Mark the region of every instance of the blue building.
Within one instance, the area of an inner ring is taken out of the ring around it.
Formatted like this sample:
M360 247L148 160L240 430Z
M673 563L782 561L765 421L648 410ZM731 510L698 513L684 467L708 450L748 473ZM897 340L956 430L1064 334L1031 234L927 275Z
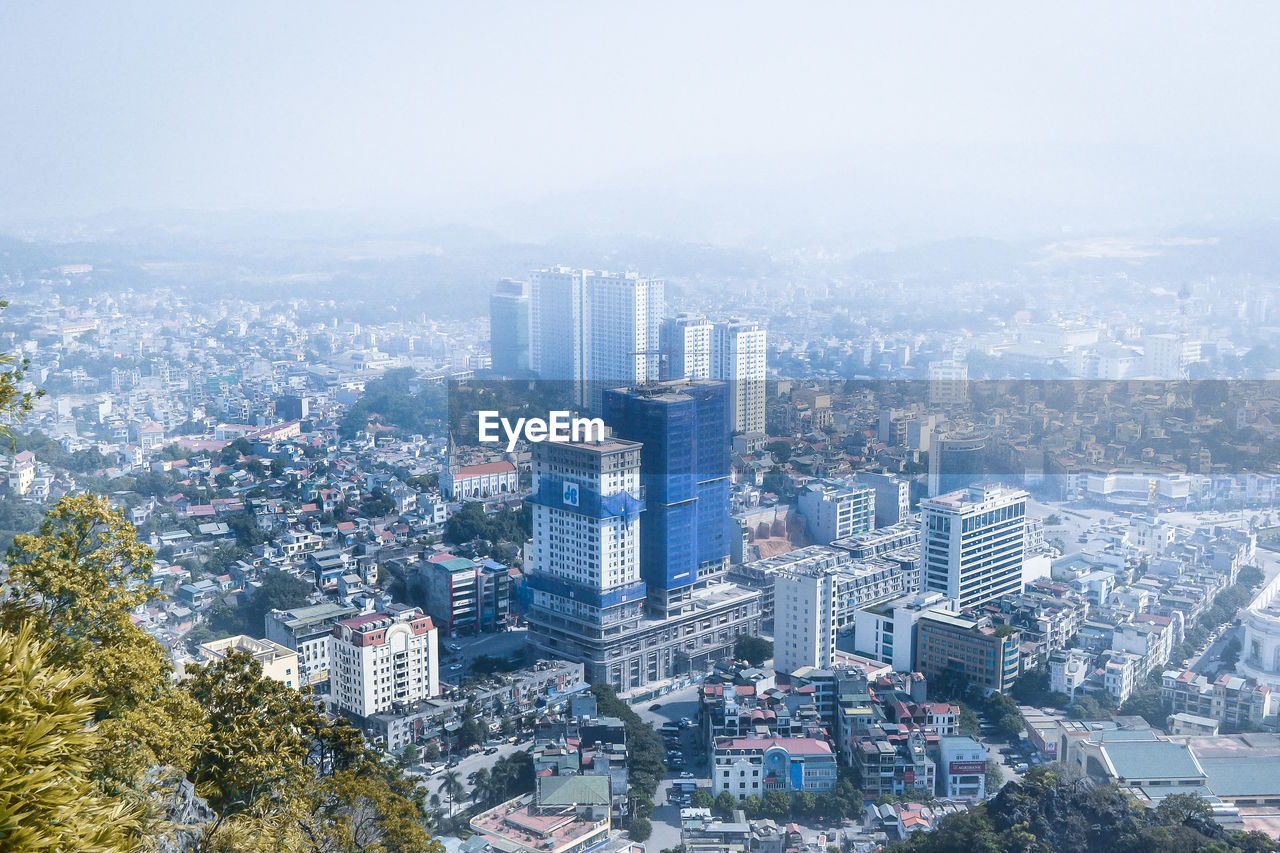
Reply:
M530 368L529 288L526 282L504 279L497 286L490 298L491 367L494 372L507 377L528 375Z
M723 382L704 380L676 380L605 391L602 403L604 419L616 437L642 443L640 476L647 508L640 521L640 574L647 585L647 604L654 615L664 618L682 612L695 585L722 574L728 565L730 516L730 438L727 386Z

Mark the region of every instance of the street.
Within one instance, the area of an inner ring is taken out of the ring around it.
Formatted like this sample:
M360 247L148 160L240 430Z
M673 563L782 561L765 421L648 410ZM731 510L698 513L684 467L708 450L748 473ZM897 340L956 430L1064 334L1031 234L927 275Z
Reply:
M1243 641L1244 628L1233 624L1224 629L1218 638L1207 648L1205 652L1193 661L1190 668L1201 674L1212 676L1216 673L1223 650L1233 637ZM1264 577L1263 585L1270 583L1280 571L1280 554L1259 547L1257 561ZM1244 620L1248 605L1238 610L1233 619ZM1173 661L1172 665L1181 666L1181 661Z
M632 707L640 718L657 728L668 722L678 722L682 718L693 720L696 724L680 731L681 748L687 763L685 770L694 774L698 788L710 789L709 768L705 746L701 742L701 733L696 723L698 718L698 692L701 685L689 685L665 695ZM653 833L646 846L653 849L677 848L680 844L680 806L668 804L668 797L672 782L679 780L679 771L668 771L654 796L655 808L652 823ZM657 710L649 710L657 705Z
M440 672L440 679L455 685L470 674L470 662L482 655L509 657L517 652L522 654L527 645L527 629L521 628L495 633L488 633L477 636L454 638L440 638L442 657ZM454 651L450 646L457 646L459 651Z
M520 744L501 744L496 754L488 755L480 752L462 759L457 766L432 775L424 775L420 773L406 773L421 779L420 784L432 793L440 793L443 802L444 796L439 789L446 772L451 770L457 773L460 781L469 792L472 788L469 781L472 774L483 768L491 771L498 760L519 751L530 749L530 744L522 743ZM464 803L458 803L456 807L461 808Z

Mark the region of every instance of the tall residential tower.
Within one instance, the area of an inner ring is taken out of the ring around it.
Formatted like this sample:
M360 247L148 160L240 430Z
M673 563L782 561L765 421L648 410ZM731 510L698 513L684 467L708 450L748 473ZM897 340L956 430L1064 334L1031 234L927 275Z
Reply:
M647 508L641 520L641 574L647 585L650 612L664 618L684 611L690 604L693 585L723 575L729 561L730 493L729 434L725 383L706 380L674 380L605 391L603 399L603 418L617 437L642 442L641 477Z
M528 283L505 279L498 284L490 298L490 348L492 360L492 368L496 373L506 376L516 376L527 373L530 369L530 327Z
M623 694L649 685L707 672L715 662L729 656L739 635L760 633L760 593L729 583L707 583L669 597L664 588L656 600L672 603L670 616L661 619L645 612L647 581L641 570L643 541L641 517L649 512L642 482L642 444L610 436L601 442L539 443L533 445L533 553L527 583L532 595L528 614L530 642L540 654L583 662L587 681L608 683ZM664 577L669 570L662 562L650 568Z
M665 302L665 282L632 273L614 273L556 267L532 272L530 284L531 367L543 380L572 382L571 403L594 412L599 410L601 393L605 388L660 379L659 329Z
M731 430L737 433L764 433L765 423L766 333L758 323L737 319L715 323L712 330L710 378L728 382Z

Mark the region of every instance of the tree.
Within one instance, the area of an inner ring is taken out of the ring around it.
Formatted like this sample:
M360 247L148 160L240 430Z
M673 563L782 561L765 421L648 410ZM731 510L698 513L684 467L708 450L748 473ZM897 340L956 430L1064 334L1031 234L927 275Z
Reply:
M29 361L24 358L19 360L11 354L3 353L0 357L0 367L7 369L0 370L0 414L18 421L31 411L34 405L35 399L43 395L43 391L32 392L20 390ZM9 435L9 428L0 423L0 434ZM8 302L0 299L0 311L8 306Z
M1233 845L1245 853L1275 853L1280 850L1280 842L1261 831L1254 830L1252 831L1236 831L1231 833Z
M1163 728L1167 721L1167 714L1159 685L1150 682L1137 688L1122 705L1120 709L1120 714L1140 716L1153 726Z
M652 834L652 825L649 819L641 816L634 816L629 823L628 832L631 840L639 843L648 840Z
M714 810L716 814L726 818L732 815L733 811L738 808L738 800L728 791L723 791L715 798L714 805Z
M114 794L141 796L141 775L151 763L185 766L202 731L201 712L184 692L176 691L170 682L171 663L162 646L130 621L131 612L158 591L148 585L152 565L151 550L137 541L135 529L102 497L90 495L65 496L49 511L37 534L17 536L8 554L10 595L0 606L0 626L13 631L26 624L37 639L48 641L48 653L53 664L87 672L95 701L94 714L102 739L98 777Z
M767 444L765 448L779 464L785 464L790 458L793 452L792 444L784 439L777 439Z
M1222 668L1229 669L1233 669L1239 660L1242 649L1242 645L1241 640L1237 637L1233 636L1225 645L1219 658L1219 663Z
M770 790L765 793L760 810L764 816L779 821L783 821L790 815L792 807L792 800L789 793L779 790Z
M1089 696L1077 696L1069 710L1069 715L1071 719L1091 721L1110 719L1111 715L1110 711L1104 707L1095 699Z
M742 635L735 641L734 652L735 658L745 660L753 666L758 666L773 657L773 644L759 637L748 635Z
M1003 785L1004 777L1003 771L997 761L989 757L986 762L985 779L985 786L988 794L994 793Z
M31 851L83 850L110 853L135 850L144 812L141 804L127 799L105 796L91 778L95 766L90 756L101 744L100 736L91 724L95 715L95 702L88 693L89 674L56 665L50 643L37 640L32 625L21 625L15 634L0 628L0 839L5 849Z
M262 574L260 587L242 600L238 608L223 612L221 616L211 615L210 619L211 627L224 630L228 633L259 635L265 630L265 616L273 610L286 610L309 604L311 594L315 591L313 584L282 571L273 570Z
M262 797L287 799L306 784L310 775L307 763L311 746L307 734L321 724L316 710L307 697L277 681L262 678L261 665L246 653L232 653L213 665L195 668L187 683L191 696L208 712L212 730L197 751L191 775L197 791L218 812L224 814L248 810ZM272 720L273 725L261 726L262 719Z
M458 772L454 770L448 770L442 776L438 789L441 795L447 798L449 802L449 814L452 818L457 800L463 796L464 790Z
M458 732L457 738L457 742L460 747L465 748L482 743L485 737L486 729L482 726L478 720L473 717L468 717L463 723Z
M848 814L848 805L845 800L831 793L825 793L816 795L814 816L827 823L840 823Z
M972 737L977 737L980 733L981 722L973 709L964 703L959 703L958 726L958 730L960 734Z
M1001 733L1007 737L1011 742L1019 739L1024 728L1024 722L1021 714L1015 711L1001 715L996 722L997 727Z
M794 796L792 806L795 813L798 817L805 818L813 815L816 808L816 794L806 791L799 791Z
M715 807L715 800L707 790L700 788L694 791L690 798L690 803L693 808L711 809Z
M423 761L428 762L434 762L439 761L442 755L441 750L437 742L431 741L423 748L422 757Z
M262 676L261 666L246 653L233 654L210 667L193 667L186 681L172 683L167 655L158 642L136 628L128 618L132 609L156 592L148 586L151 552L136 541L135 530L101 498L83 495L59 500L36 535L17 537L9 555L12 585L0 608L0 632L13 623L36 640L43 651L29 655L33 661L84 673L83 689L90 694L75 721L75 738L84 737L85 758L71 754L50 764L67 775L66 786L84 809L94 809L102 796L109 796L119 830L128 832L135 815L142 813L143 833L151 836L163 814L134 811L150 795L149 771L159 766L188 777L217 814L198 841L204 851L327 853L405 849L438 851L421 825L421 791L367 749L359 732L344 722L330 722L305 694ZM20 761L10 764L3 758L5 725L21 716L0 712L0 847L13 841L3 802ZM21 849L122 850L96 841L94 830L73 843ZM58 725L24 725L24 743L38 744L37 734L59 735ZM17 671L2 661L12 643L0 640L0 682ZM60 827L73 828L76 809L69 807ZM48 705L48 721L58 720L55 705ZM80 776L91 777L92 789L80 787ZM104 833L111 829L109 815L100 823ZM39 782L40 774L18 772Z
M1207 801L1199 795L1181 793L1167 796L1160 803L1156 810L1156 816L1161 822L1172 825L1181 825L1192 819L1197 818L1203 821L1211 821L1213 817L1213 810Z
M1237 575L1237 584L1245 587L1249 589L1253 589L1261 586L1265 579L1263 572L1256 566L1244 566L1239 571Z
M301 823L304 850L308 853L386 853L402 850L444 853L442 845L427 833L422 820L425 804L425 792L412 780L365 755L355 765L320 779L309 802L311 810Z
M472 773L469 779L471 786L471 798L475 802L487 804L493 799L495 789L492 783L489 769L483 767Z
M419 759L419 749L415 743L409 743L403 749L401 755L401 762L406 766L411 766L418 763Z
M590 686L591 693L596 696L598 710L601 715L613 716L623 721L627 742L627 762L629 781L633 791L641 793L651 802L666 771L663 760L664 750L662 740L651 724L642 720L628 704L619 700L614 690L609 685L597 683Z

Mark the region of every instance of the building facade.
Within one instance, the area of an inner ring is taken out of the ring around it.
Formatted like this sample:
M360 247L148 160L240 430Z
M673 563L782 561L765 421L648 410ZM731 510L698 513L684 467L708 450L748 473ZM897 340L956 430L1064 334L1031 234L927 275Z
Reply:
M729 560L730 496L729 430L725 383L706 380L674 380L603 392L603 417L616 437L641 443L640 481L645 497L645 510L640 519L640 576L645 581L650 612L655 616L664 618L684 612L690 605L693 585L723 575Z
M835 613L836 569L818 569L785 571L778 574L774 585L775 623L774 667L776 671L790 674L804 667L830 669L833 662L837 631Z
M1006 692L1020 675L1020 632L1006 626L992 627L989 620L972 620L947 611L935 610L920 615L916 622L916 669L930 679L947 678L988 692Z
M801 490L798 501L798 509L805 520L812 538L819 543L828 543L872 530L876 525L875 490L867 487L852 487L835 484L812 484Z
M960 489L964 489L983 480L986 473L986 448L989 438L986 434L973 432L957 432L931 437L929 455L928 490L931 497Z
M614 273L558 267L532 272L530 283L531 366L544 381L568 382L570 402L592 411L599 411L601 392L607 388L661 379L659 333L665 302L665 282L631 273Z
M739 319L715 323L712 332L711 355L711 378L728 382L730 419L732 430L736 433L764 433L765 423L766 332L758 323Z
M1021 592L1024 561L1027 493L1021 490L981 484L921 501L921 591L941 592L963 609Z
M387 711L397 703L410 703L439 695L438 652L438 633L430 618L415 607L392 606L388 611L363 615L339 621L333 627L332 659L330 679L333 702L338 709L362 720L376 713Z
M261 666L263 677L272 679L298 690L302 685L299 672L299 657L297 652L271 640L257 639L243 635L237 635L201 644L198 648L200 658L207 663L216 663L235 653L247 654Z
M854 484L874 489L875 493L875 528L887 527L907 521L911 515L910 502L910 481L892 474L869 472L858 472L854 477Z
M356 607L326 602L322 604L285 610L271 610L265 617L265 634L267 639L297 652L299 661L299 670L302 683L314 685L328 681L330 667L333 626L339 621L354 616L358 611Z
M941 775L941 796L955 800L980 801L985 797L985 780L987 749L970 736L943 736L939 742L939 764Z
M450 463L441 471L439 482L441 492L447 500L480 499L516 492L519 487L519 478L516 466L510 462L503 460L468 466L454 466L450 453Z
M738 801L752 795L762 797L769 791L827 793L835 786L837 774L836 760L829 745L824 741L813 738L744 738L723 738L715 743L712 764L712 793L714 797L728 790Z
M516 376L525 374L530 370L529 339L530 326L529 305L529 288L526 282L504 279L498 284L490 298L490 337L491 367L494 372L506 376Z
M760 633L759 592L717 581L694 589L678 614L667 618L650 618L645 611L647 586L640 572L641 514L647 510L640 479L641 444L611 437L601 442L535 444L533 452L534 492L529 501L533 508L533 540L527 585L532 595L528 612L529 641L542 655L583 662L589 682L605 682L624 694L709 669L714 662L729 656L739 635Z
M683 313L663 320L660 329L660 349L666 359L667 379L711 379L711 353L712 325L701 315Z

